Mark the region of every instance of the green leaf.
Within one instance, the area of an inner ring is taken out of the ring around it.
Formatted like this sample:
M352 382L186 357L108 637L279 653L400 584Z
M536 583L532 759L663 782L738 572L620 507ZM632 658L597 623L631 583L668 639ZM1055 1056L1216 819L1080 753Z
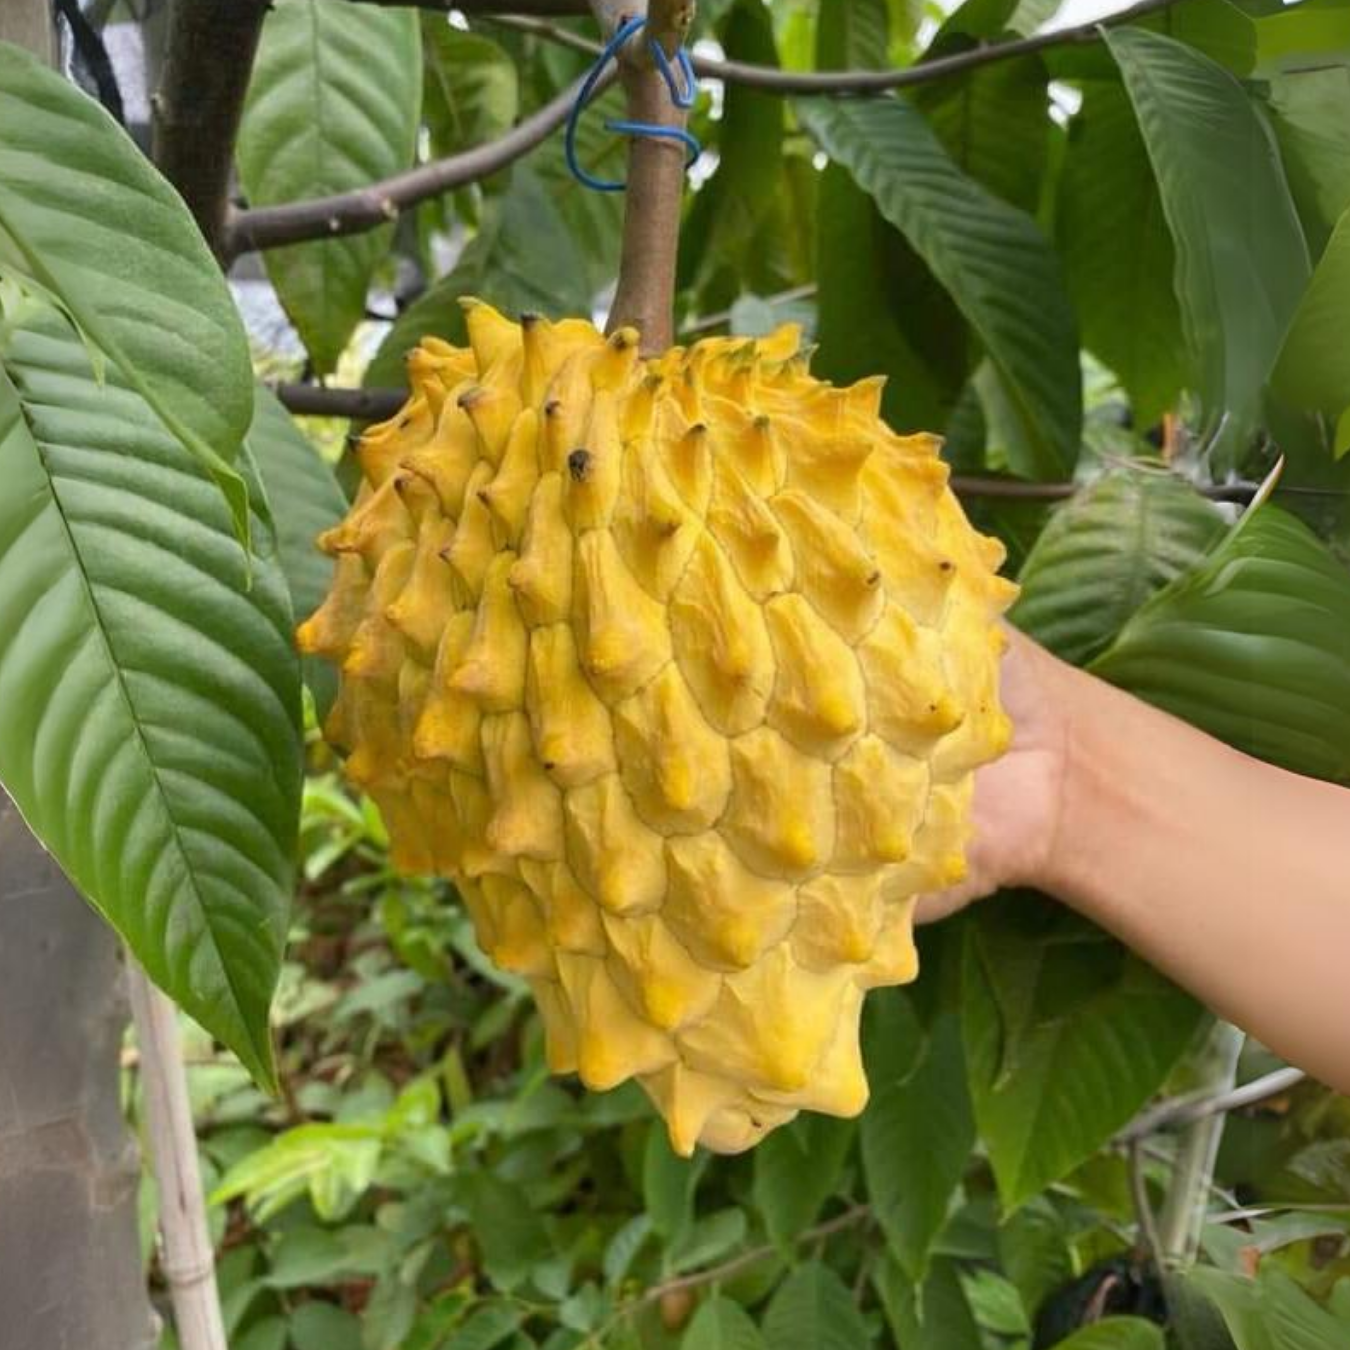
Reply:
M769 1305L763 1320L763 1332L770 1350L859 1350L870 1343L871 1338L850 1292L833 1270L819 1261L810 1261L794 1270L779 1287Z
M1173 285L1175 250L1163 212L1154 172L1128 98L1118 80L1091 80L1084 83L1082 108L1070 123L1068 151L1061 180L1056 215L1056 236L1063 255L1068 285L1083 331L1084 344L1115 372L1130 398L1136 425L1142 429L1154 425L1162 413L1175 405L1188 376L1180 313Z
M423 64L423 118L427 125L433 154L441 158L497 138L511 128L516 119L520 103L519 80L515 63L501 46L480 34L452 27L445 15L425 13L421 16Z
M1302 73L1307 70L1350 63L1350 13L1339 0L1305 0L1278 13L1260 17L1254 21L1258 74L1265 75L1287 70Z
M1164 1350L1165 1340L1162 1328L1142 1318L1127 1316L1110 1316L1081 1329L1062 1341L1056 1342L1056 1350Z
M938 278L977 333L1004 382L1035 460L1012 467L1026 476L1061 476L1069 472L1077 455L1082 416L1077 337L1056 259L1030 218L986 193L956 168L919 114L898 98L848 101L800 100L796 106L809 131L833 159L845 166Z
M1203 1267L1194 1268L1186 1277L1218 1306L1238 1350L1344 1350L1347 1328L1345 1323L1321 1307L1283 1272L1264 1262L1255 1281Z
M1350 205L1350 68L1338 67L1276 78L1270 84L1270 104L1274 125L1289 183L1314 257L1320 256L1336 220Z
M477 1308L442 1344L439 1350L495 1350L512 1336L524 1318L521 1310L505 1303L489 1303Z
M289 1314L289 1336L293 1350L362 1350L361 1324L357 1317L341 1308L328 1303L312 1301L303 1304Z
M247 439L275 520L280 562L289 587L293 611L298 621L308 617L324 600L332 580L333 562L315 546L318 535L338 522L346 512L348 504L332 471L269 389L260 384L256 387L254 420ZM307 657L303 662L304 676L317 700L321 718L335 695L337 680L331 664Z
M904 1273L895 1258L886 1252L878 1264L873 1279L896 1343L906 1350L971 1350L981 1344L981 1333L972 1313L961 1282L957 1262L947 1259L934 1260L925 1283L917 1285Z
M1109 29L1105 39L1125 81L1158 182L1163 208L1176 248L1176 288L1187 342L1209 431L1218 434L1221 462L1231 463L1246 446L1258 420L1262 390L1309 275L1307 250L1271 130L1234 77L1205 56L1168 37L1138 29Z
M807 1113L769 1134L754 1152L753 1198L771 1240L784 1249L814 1222L824 1204L835 1191L857 1129L854 1122Z
M1171 580L1198 563L1225 532L1224 521L1212 504L1179 478L1167 473L1141 469L1111 472L1055 511L1033 548L1020 573L1021 594L1009 617L1013 623L1066 661L1082 665L1102 652L1141 605Z
M1271 382L1276 393L1290 403L1337 418L1350 406L1350 209L1339 219L1296 312L1281 351Z
M247 540L248 500L243 479L233 464L252 416L250 359L244 331L217 265L179 196L97 103L19 48L0 42L0 276L6 271L6 256L50 293L175 437L206 468L227 498L236 535Z
M649 1129L643 1164L643 1197L654 1231L673 1245L682 1237L692 1221L694 1194L702 1168L701 1160L681 1158L672 1151L664 1125L657 1120Z
M368 387L404 386L403 358L424 336L432 335L463 344L467 339L460 299L472 295L492 303L513 317L532 310L556 317L590 313L585 268L562 221L536 175L517 166L508 192L486 204L483 226L454 269L407 309L391 328L364 378Z
M235 153L241 182L251 207L264 207L361 188L408 168L413 164L422 99L420 30L413 10L353 5L343 0L278 0L266 19ZM363 315L370 282L389 249L390 226L356 235L307 242L267 251L265 259L269 275L319 374L331 373Z
M890 32L890 16L887 0L820 0L820 11L817 27L816 65L822 69L879 69L889 64Z
M1068 1227L1053 1203L1045 1197L1037 1197L1011 1215L998 1231L997 1238L1000 1262L1008 1277L1018 1290L1027 1318L1034 1319L1047 1295L1069 1283L1075 1271L1068 1238Z
M1092 1155L1156 1092L1187 1048L1204 1016L1198 1005L1145 964L1085 922L1032 894L1005 893L979 911L967 929L962 997L968 1071L976 1121L989 1153L1005 1211L1013 1211Z
M1051 124L1048 112L1047 71L1038 57L995 63L915 90L913 102L925 115L956 166L993 194L1029 214L1035 214L1041 192L1041 181L1047 167Z
M472 1233L482 1254L484 1269L497 1288L511 1292L523 1282L535 1264L554 1254L554 1247L543 1219L533 1206L527 1192L521 1187L485 1170L471 1173L464 1178L463 1188L470 1215Z
M715 1296L701 1305L688 1327L681 1342L681 1350L766 1350L765 1339L752 1319L740 1305L722 1296Z
M777 95L731 84L726 91L724 109L718 128L719 167L708 183L697 193L681 236L681 283L697 290L697 308L706 313L729 305L743 289L753 289L765 283L759 272L763 254L753 248L766 218L774 208L782 171L783 101ZM721 29L722 44L730 57L776 68L778 62L771 15L759 0L734 5Z
M1250 513L1200 567L1178 579L1140 610L1091 669L1103 677L1245 751L1299 773L1350 784L1350 574L1303 523L1268 504Z
M876 1216L900 1265L915 1282L924 1280L933 1243L943 1227L975 1141L975 1128L967 1086L960 1025L954 1013L943 1013L935 1020L921 1061L907 1078L878 1085L860 1126L864 1171Z
M286 934L301 786L298 665L291 642L292 616L283 576L270 558L257 562L250 585L224 504L204 473L164 430L145 402L114 370L100 387L80 341L52 316L8 333L0 352L0 459L6 466L6 489L0 496L0 778L29 823L77 886L119 932L154 980L269 1085L275 1080L267 1015Z

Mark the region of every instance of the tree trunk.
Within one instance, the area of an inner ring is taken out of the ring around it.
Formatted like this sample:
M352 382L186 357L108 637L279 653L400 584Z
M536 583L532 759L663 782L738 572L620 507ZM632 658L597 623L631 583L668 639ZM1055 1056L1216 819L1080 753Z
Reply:
M146 1291L137 1228L138 1158L121 1111L118 1058L128 1016L118 946L113 935L69 884L0 791L0 1350L152 1350L160 1337ZM56 61L55 33L47 0L0 0L0 39L22 45L50 63Z

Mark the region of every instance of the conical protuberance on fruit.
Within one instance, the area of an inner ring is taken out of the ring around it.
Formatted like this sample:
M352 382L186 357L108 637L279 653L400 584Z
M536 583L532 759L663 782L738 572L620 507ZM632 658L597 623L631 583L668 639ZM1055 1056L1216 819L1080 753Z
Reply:
M1015 589L996 575L1003 552L966 523L932 437L894 435L880 419L880 381L838 390L810 377L791 327L759 340L716 338L644 362L631 330L606 338L585 320L512 322L481 302L467 302L468 348L428 339L408 360L412 394L400 416L365 433L358 456L366 479L348 518L319 541L338 560L332 593L298 632L300 647L337 663L343 683L325 732L347 755L347 773L384 811L396 865L454 878L490 958L530 981L544 1022L549 1066L601 1091L636 1076L666 1119L676 1151L745 1149L804 1108L851 1116L867 1101L857 1026L864 991L916 977L912 919L917 896L963 875L974 770L1006 749L1011 728L998 703L999 618Z

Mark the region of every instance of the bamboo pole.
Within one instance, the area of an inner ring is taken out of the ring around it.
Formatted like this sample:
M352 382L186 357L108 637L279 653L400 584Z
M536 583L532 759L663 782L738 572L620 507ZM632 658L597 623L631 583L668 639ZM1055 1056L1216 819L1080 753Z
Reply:
M148 1149L158 1188L161 1265L170 1290L180 1350L228 1350L216 1282L214 1252L208 1231L195 1136L174 1004L149 981L141 967L128 954L128 983L140 1052L140 1075L146 1117Z

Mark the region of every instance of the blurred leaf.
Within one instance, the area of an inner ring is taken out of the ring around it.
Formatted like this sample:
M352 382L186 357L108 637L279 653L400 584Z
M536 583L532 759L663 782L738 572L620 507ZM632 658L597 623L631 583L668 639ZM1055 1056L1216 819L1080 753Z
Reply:
M363 1350L360 1322L352 1313L328 1303L312 1301L303 1304L290 1313L288 1320L290 1343L294 1350Z
M1176 1343L1176 1350L1237 1350L1225 1326L1223 1318L1215 1304L1193 1283L1182 1274L1164 1275L1163 1283L1171 1330Z
M1285 1274L1265 1262L1256 1281L1202 1267L1191 1270L1186 1278L1217 1304L1239 1350L1344 1350L1348 1326L1318 1305Z
M278 0L268 14L252 76L236 152L240 180L251 207L265 207L361 188L412 166L422 99L420 28L413 10L351 5L344 0ZM319 374L331 373L363 316L373 274L389 250L391 226L360 234L307 242L267 251L264 257L269 275Z
M681 1350L766 1350L766 1342L753 1320L739 1305L724 1297L715 1296L701 1304L689 1325L681 1342Z
M643 1196L653 1229L669 1243L676 1243L692 1222L694 1193L703 1164L699 1159L683 1159L671 1150L666 1129L661 1121L657 1121L649 1128L643 1164Z
M1066 661L1081 665L1101 653L1146 600L1177 576L1197 564L1225 532L1224 521L1212 504L1182 480L1165 472L1126 470L1105 476L1054 511L1018 576L1022 591L1009 617L1014 624Z
M1289 183L1314 257L1320 256L1336 220L1350 205L1350 69L1339 66L1273 79L1269 93L1273 122Z
M155 417L209 473L228 500L235 534L247 540L249 515L246 485L234 465L252 414L249 353L243 327L217 265L180 197L101 107L70 82L16 46L0 42L0 273L29 277L55 298L90 343L121 372L121 383L138 393Z
M1048 158L1050 123L1046 68L1035 56L988 65L947 80L916 88L913 101L925 115L950 156L960 169L996 196L1031 215L1035 213Z
M1261 394L1310 272L1307 251L1271 130L1237 81L1219 65L1173 39L1138 29L1108 29L1105 40L1120 68L1157 177L1163 208L1176 248L1176 291L1208 429L1219 436L1219 463L1232 464L1246 447L1258 418ZM1222 230L1222 247L1217 246L1216 228Z
M495 1350L512 1336L524 1318L522 1310L507 1304L494 1302L481 1305L442 1343L438 1350Z
M1350 782L1350 574L1299 520L1268 504L1250 513L1199 568L1179 578L1145 605L1092 667L1096 673L1243 750L1294 771L1340 782Z
M1115 372L1128 394L1139 429L1154 425L1164 411L1174 406L1187 377L1185 344L1174 286L1175 250L1163 212L1155 176L1130 101L1118 79L1085 82L1082 107L1069 126L1069 148L1060 184L1055 231L1063 255L1069 289L1082 326L1084 344Z
M28 823L74 883L124 939L157 983L235 1052L263 1085L275 1082L268 1012L279 974L291 895L301 787L300 691L289 598L265 524L255 521L256 540L267 549L248 576L225 503L204 472L115 368L100 383L76 334L46 308L20 327L0 325L0 461L5 465L0 517L0 779Z
M872 1277L896 1342L906 1350L971 1350L981 1344L981 1336L959 1277L959 1267L955 1261L944 1259L933 1261L924 1284L918 1286L904 1273L896 1260L887 1252L877 1266Z
M278 550L297 622L307 618L323 601L331 583L334 563L316 545L317 536L340 520L349 506L332 471L269 389L256 384L254 419L247 439L276 523ZM336 669L328 662L308 657L301 659L305 680L314 694L321 721L337 692Z
M742 289L772 288L758 273L760 257L752 248L760 226L774 205L782 171L783 103L779 96L743 86L730 85L726 87L724 113L718 127L719 166L709 182L696 194L681 236L681 284L698 290L698 311L708 314L731 304ZM721 28L721 42L729 58L775 67L778 63L771 16L760 0L735 4Z
M775 1293L764 1316L763 1333L770 1350L859 1350L870 1343L871 1338L851 1294L835 1271L819 1261L810 1261L800 1266L787 1277Z
M253 1324L235 1341L235 1350L286 1350L288 1335L286 1319L276 1316L265 1318Z
M858 1127L854 1123L808 1112L769 1134L754 1150L753 1203L763 1218L770 1239L782 1248L789 1246L800 1232L813 1224L827 1199L833 1194Z
M1339 219L1297 309L1279 355L1272 381L1275 391L1290 403L1319 411L1337 420L1350 406L1350 209Z
M518 166L513 173L510 191L486 204L482 229L465 250L454 270L435 284L395 321L365 375L367 387L405 386L404 357L424 336L433 335L458 344L467 340L460 300L466 296L484 299L514 318L533 310L554 318L590 314L584 267L547 193L533 174Z
M1016 1287L1002 1275L987 1268L964 1272L961 1278L970 1308L978 1324L987 1330L998 1335L1016 1337L1030 1335L1031 1328Z
M516 64L501 46L480 34L453 27L443 15L424 13L421 17L423 67L423 117L430 133L432 153L442 158L495 139L513 126L519 109L519 85Z
M1008 1218L998 1231L998 1247L1001 1264L1020 1295L1027 1318L1034 1318L1048 1295L1069 1282L1073 1274L1073 1262L1067 1239L1066 1225L1059 1212L1047 1197L1039 1197L1031 1201Z
M1080 1330L1056 1344L1056 1350L1164 1350L1165 1340L1163 1329L1155 1324L1142 1318L1123 1316L1110 1316Z
M845 166L938 277L981 338L1002 379L1034 453L1034 462L1012 466L1024 476L1064 476L1077 458L1082 415L1076 334L1054 255L1029 218L987 194L954 166L918 113L897 98L851 101L798 100L796 107L809 130L830 156Z
M726 1256L745 1240L747 1228L745 1211L737 1205L695 1219L671 1249L670 1264L673 1272L678 1273L713 1264Z
M547 1229L525 1190L490 1171L480 1170L463 1178L463 1189L470 1216L473 1235L483 1257L483 1265L489 1277L498 1288L509 1291L522 1284L533 1266L551 1255L553 1248Z
M272 1288L290 1289L319 1284L346 1270L350 1260L348 1249L337 1234L329 1230L313 1227L299 1227L284 1232L272 1255L265 1283Z
M1093 1154L1157 1091L1188 1046L1203 1018L1201 1007L1144 963L1083 921L1032 894L1005 893L979 911L966 930L962 1010L971 1093L980 1134L987 1147L1005 1211L1013 1211Z
M1257 47L1257 72L1263 76L1282 71L1302 71L1350 63L1350 12L1340 0L1304 0L1300 4L1289 6L1284 11L1257 18L1254 23Z
M934 1023L922 1058L909 1077L877 1085L860 1127L864 1173L874 1209L891 1249L908 1275L918 1283L925 1278L931 1246L943 1227L975 1141L975 1128L967 1086L959 1020L954 1013L943 1013Z

